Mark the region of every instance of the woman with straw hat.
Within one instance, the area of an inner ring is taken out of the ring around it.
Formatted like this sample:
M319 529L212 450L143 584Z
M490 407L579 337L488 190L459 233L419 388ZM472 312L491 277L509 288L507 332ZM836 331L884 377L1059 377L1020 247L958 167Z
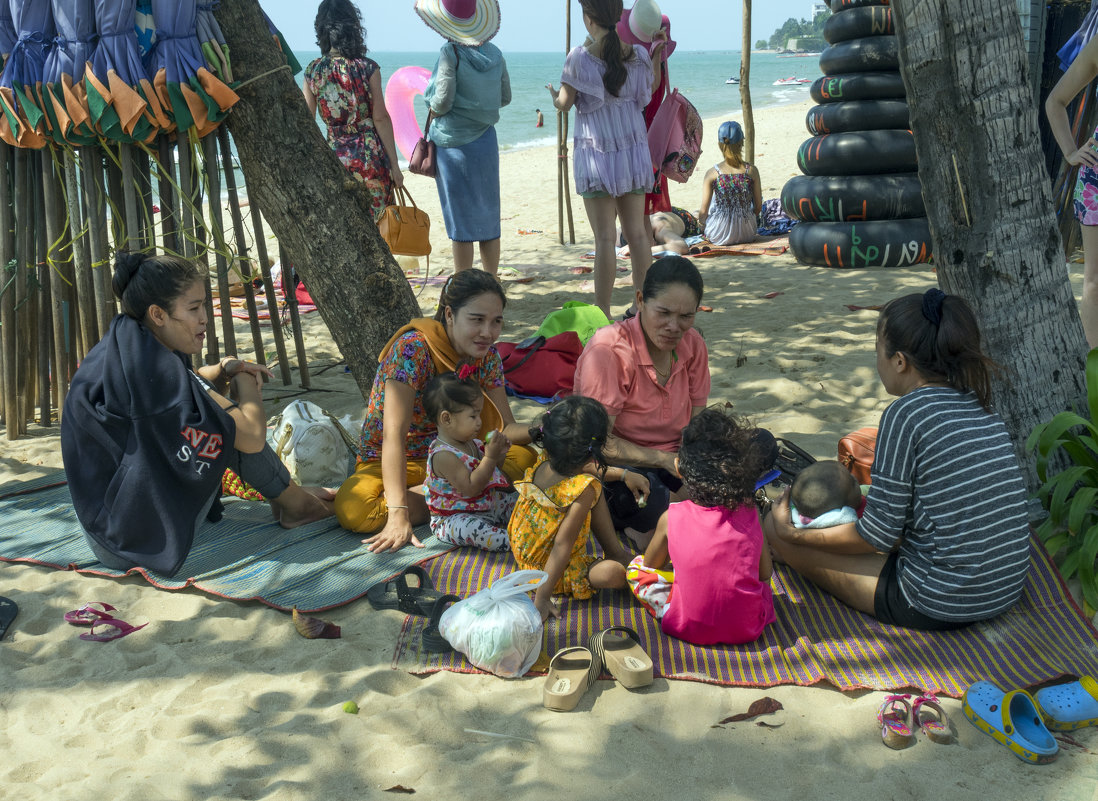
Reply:
M500 50L488 41L499 31L500 15L498 0L416 0L415 10L430 28L447 40L424 93L432 114L427 138L436 145L436 176L443 217L454 257L455 273L473 267L473 242L479 243L482 269L495 275L500 257L499 153L495 127L500 109L512 100L506 64Z

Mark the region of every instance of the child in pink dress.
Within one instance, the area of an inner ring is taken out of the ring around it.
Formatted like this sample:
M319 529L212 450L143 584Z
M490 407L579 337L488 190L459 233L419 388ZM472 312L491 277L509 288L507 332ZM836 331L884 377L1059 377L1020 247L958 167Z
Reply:
M754 501L756 481L766 466L766 455L754 428L718 409L709 407L695 416L683 432L676 465L691 499L674 504L660 517L655 534L644 555L631 560L626 577L635 596L660 623L665 634L699 645L744 643L754 641L775 618L769 580L773 568Z
M432 533L442 542L494 551L504 551L510 548L507 527L517 497L510 491L510 482L500 469L511 443L501 431L489 432L486 444L475 438L481 427L483 392L467 366L458 373L448 372L436 376L429 381L424 392L424 405L427 415L437 427L437 437L431 444L427 460L425 487Z

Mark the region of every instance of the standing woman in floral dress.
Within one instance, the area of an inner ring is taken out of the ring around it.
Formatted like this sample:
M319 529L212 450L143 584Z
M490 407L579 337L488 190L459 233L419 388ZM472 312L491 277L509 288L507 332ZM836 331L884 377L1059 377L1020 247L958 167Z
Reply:
M365 184L370 194L375 219L379 218L384 208L390 204L393 187L403 187L403 177L399 168L392 123L385 106L379 64L367 57L360 12L350 0L322 0L315 21L316 38L323 55L310 63L305 70L304 93L310 112L320 111L320 116L327 128L327 139L340 161L353 176Z

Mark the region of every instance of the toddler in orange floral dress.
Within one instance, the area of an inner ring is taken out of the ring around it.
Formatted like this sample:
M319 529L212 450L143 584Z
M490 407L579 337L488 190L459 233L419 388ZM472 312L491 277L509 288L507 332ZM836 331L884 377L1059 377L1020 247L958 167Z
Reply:
M631 558L616 535L599 479L625 481L639 501L648 497L648 480L641 474L605 464L602 453L609 430L609 417L599 402L579 395L565 398L543 416L540 429L534 433L533 441L544 448L544 452L516 486L519 496L508 529L511 548L520 569L544 570L549 578L536 591L534 601L544 620L550 615L553 594L567 594L579 599L591 598L594 589L626 587L625 566ZM586 545L591 532L602 549L606 558L588 556Z

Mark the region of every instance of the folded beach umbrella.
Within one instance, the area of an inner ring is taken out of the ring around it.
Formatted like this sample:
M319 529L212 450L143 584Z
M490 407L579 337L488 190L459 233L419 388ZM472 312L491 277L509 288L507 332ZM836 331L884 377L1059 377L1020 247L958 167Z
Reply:
M11 52L16 40L15 30L10 7L8 4L0 0L0 66L6 61Z
M16 39L0 77L0 106L16 145L22 147L41 148L45 143L48 124L40 94L46 56L54 37L54 25L50 0L10 0L10 8Z
M267 24L270 34L276 41L291 70L291 73L295 76L303 70L302 66L295 56L286 39L267 14L261 9L260 9Z
M139 54L143 62L147 62L156 41L156 28L153 16L151 0L137 0L135 11L135 30L137 37Z
M100 37L84 76L88 105L93 126L106 138L119 142L149 141L161 129L171 124L165 115L139 56L135 22L136 0L94 0L96 28Z
M149 72L153 77L153 84L166 113L181 131L195 127L200 137L213 130L239 98L227 85L207 69L202 49L197 38L197 0L152 0L153 13L159 36L151 54Z
M197 37L210 70L225 83L231 84L233 80L228 46L223 33L213 13L214 8L220 0L214 0L210 2L197 2Z
M56 29L56 37L45 61L42 97L46 114L50 121L54 141L77 145L93 143L97 138L88 107L86 89L83 80L86 64L91 60L97 38L95 24L94 0L52 0L53 17Z

